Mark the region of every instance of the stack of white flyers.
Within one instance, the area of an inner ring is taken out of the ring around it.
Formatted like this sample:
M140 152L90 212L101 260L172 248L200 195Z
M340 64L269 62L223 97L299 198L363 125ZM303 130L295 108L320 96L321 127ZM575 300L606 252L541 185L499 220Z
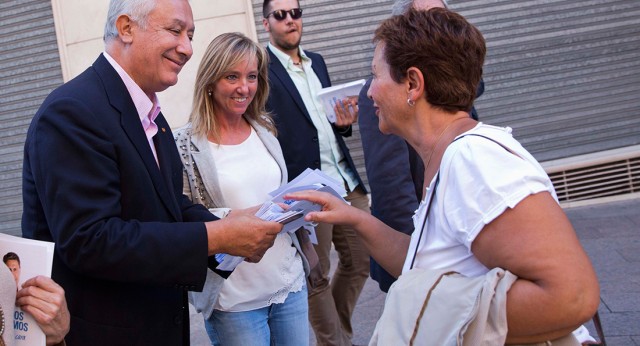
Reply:
M286 195L297 191L312 190L321 191L330 193L346 202L342 196L347 194L343 186L335 180L318 170L307 169L293 180L270 193L271 199L264 202L256 214L260 219L278 222L284 224L281 233L292 233L303 227L310 233L309 237L314 244L317 244L317 238L315 234L314 224L303 220L307 213L320 210L322 206L305 200L288 200L283 197ZM245 259L244 257L234 256L223 254L216 254L216 260L220 263L217 269L228 271L232 270Z
M346 191L342 182L339 182L317 169L313 170L308 168L287 184L269 193L272 198L272 200L277 197L286 194L283 192L291 192L304 190L302 189L311 185L320 184L330 187L337 195L342 196L346 195Z

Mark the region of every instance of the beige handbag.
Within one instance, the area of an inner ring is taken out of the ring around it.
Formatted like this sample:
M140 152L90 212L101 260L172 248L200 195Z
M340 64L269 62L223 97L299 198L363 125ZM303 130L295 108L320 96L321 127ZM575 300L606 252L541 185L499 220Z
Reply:
M512 274L497 267L483 276L472 278L465 277L455 272L415 269L401 275L389 290L382 315L378 321L369 345L503 345L507 335L506 313L506 292L517 278Z

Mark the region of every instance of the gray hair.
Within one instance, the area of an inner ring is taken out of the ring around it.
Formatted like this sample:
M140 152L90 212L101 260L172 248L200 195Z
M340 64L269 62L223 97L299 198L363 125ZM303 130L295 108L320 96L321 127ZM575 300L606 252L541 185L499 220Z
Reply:
M118 37L118 30L116 26L116 21L119 16L123 15L127 15L143 29L146 28L148 16L152 10L156 7L156 0L111 0L109 6L107 20L105 24L103 40L106 42Z
M411 8L412 8L415 0L396 0L393 5L392 8L392 15L402 15L406 13ZM448 5L446 0L440 0L446 9L447 7L448 9Z

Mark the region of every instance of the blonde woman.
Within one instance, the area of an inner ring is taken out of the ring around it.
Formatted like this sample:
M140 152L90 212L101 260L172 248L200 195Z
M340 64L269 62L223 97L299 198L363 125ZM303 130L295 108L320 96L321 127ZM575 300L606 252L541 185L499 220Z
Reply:
M266 199L268 193L287 182L287 171L279 144L274 135L275 127L271 118L264 109L269 92L267 78L268 58L263 48L240 33L225 33L215 38L208 47L200 64L196 79L192 112L188 125L175 131L175 138L184 166L184 193L196 203L202 204L221 217L233 217L229 210L246 208L260 204ZM280 234L258 263L242 262L226 280L209 271L203 293L191 293L191 300L205 318L205 326L213 345L304 345L309 343L306 277L308 263L302 254L296 234Z

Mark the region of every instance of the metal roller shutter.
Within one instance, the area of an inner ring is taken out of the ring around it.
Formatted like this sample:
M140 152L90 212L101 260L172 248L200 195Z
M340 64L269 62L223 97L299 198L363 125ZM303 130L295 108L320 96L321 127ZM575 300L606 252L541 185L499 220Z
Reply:
M479 28L487 39L488 55L485 65L486 92L477 102L481 118L488 123L513 127L516 138L540 161L554 160L578 155L640 144L640 29L640 0L596 0L584 1L562 0L514 1L484 1L454 1L451 5Z
M0 77L0 209L0 232L16 235L21 235L20 223L22 211L21 185L23 150L26 131L31 120L44 98L57 86L63 83L50 0L27 0L11 1L3 0L0 4L0 27L6 28L0 35Z

